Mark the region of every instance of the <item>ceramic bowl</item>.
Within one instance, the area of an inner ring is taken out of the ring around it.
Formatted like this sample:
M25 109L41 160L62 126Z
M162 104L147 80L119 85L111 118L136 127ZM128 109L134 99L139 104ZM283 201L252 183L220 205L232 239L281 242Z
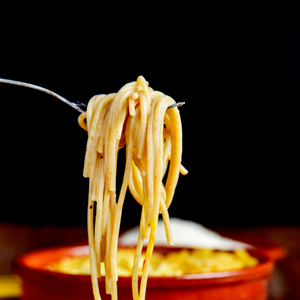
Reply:
M167 277L148 277L146 300L191 300L195 299L210 300L262 300L267 299L269 282L273 272L274 264L273 260L262 255L256 251L251 251L251 255L259 259L259 264L253 267L232 271L196 274ZM39 250L24 254L16 258L13 263L13 270L21 277L23 292L22 300L64 300L68 299L77 300L94 300L91 285L91 280L89 275L76 275L51 272L44 267L66 256L75 256L88 254L88 245L80 245L78 246L70 246L50 248ZM119 277L118 282L118 298L121 300L132 300L131 283L131 277ZM104 278L99 279L100 290L104 292ZM111 299L103 292L101 294L103 300Z

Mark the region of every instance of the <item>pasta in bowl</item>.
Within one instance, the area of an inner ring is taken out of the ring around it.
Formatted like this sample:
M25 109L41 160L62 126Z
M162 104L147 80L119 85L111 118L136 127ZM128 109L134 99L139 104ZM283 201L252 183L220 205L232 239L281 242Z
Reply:
M252 267L258 264L258 259L252 256L244 249L239 249L232 251L224 251L208 249L173 249L173 251L166 249L159 248L158 250L153 252L151 263L149 270L149 276L178 276L201 273L206 273L239 270L248 267ZM73 257L66 257L57 262L51 264L47 267L50 271L72 274L80 274L78 275L90 274L90 261L88 255ZM129 277L132 275L132 267L134 262L135 248L118 248L117 269L118 276ZM145 256L145 252L142 252L141 259L138 270L138 275L142 276L143 263ZM105 269L102 264L102 272L105 276Z
M220 251L215 251L207 249L192 249L156 247L153 256L153 269L149 270L149 275L147 283L147 300L169 300L201 299L220 300L235 300L239 299L258 300L267 298L268 288L274 265L273 261L262 256L256 250ZM13 263L14 271L22 277L23 295L22 300L53 299L94 300L89 272L88 261L89 247L85 245L60 247L38 250L19 256ZM132 265L132 254L134 250L130 247L120 247L117 251L125 251L119 256L123 274L118 275L118 297L122 300L132 300L131 271L128 265ZM195 256L200 266L201 259L206 259L207 264L202 262L202 273L195 269ZM98 281L100 289L105 287L105 277L100 277ZM179 274L174 265L174 259L176 264L184 267ZM111 295L103 294L102 298L106 300L111 299ZM224 259L230 266L224 267ZM208 261L213 257L214 265ZM173 266L171 271L167 261ZM139 268L140 275L143 264ZM243 263L237 263L240 259ZM77 267L81 265L82 269ZM139 284L141 279L139 275Z

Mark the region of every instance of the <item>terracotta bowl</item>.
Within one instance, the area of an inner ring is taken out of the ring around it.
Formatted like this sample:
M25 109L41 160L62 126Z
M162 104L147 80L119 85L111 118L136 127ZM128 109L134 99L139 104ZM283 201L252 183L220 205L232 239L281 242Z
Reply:
M254 267L234 271L207 273L168 277L149 277L147 287L146 300L166 300L170 299L175 300L191 300L195 299L210 300L262 300L267 299L268 289L269 282L273 271L274 264L273 260L252 251L251 254L259 259L259 264ZM24 254L16 258L13 263L13 270L21 277L23 292L22 300L65 300L69 299L76 300L94 300L91 285L91 280L89 275L75 275L58 273L46 270L45 267L51 263L57 261L66 256L75 256L88 254L88 245L75 246L48 248ZM131 283L131 277L119 277L118 284L118 296L120 300L132 300ZM99 278L100 290L104 291L104 280ZM101 295L103 300L110 299L103 291Z

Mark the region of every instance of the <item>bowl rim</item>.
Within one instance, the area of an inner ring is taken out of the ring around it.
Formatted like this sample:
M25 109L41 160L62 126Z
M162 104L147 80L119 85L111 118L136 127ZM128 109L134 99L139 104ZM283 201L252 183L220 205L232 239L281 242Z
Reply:
M89 274L83 275L63 273L46 269L45 266L64 257L71 256L85 255L88 254L88 245L84 244L75 245L58 246L39 249L27 252L16 257L12 263L12 270L24 280L37 282L41 284L47 282L58 286L63 284L66 285L72 284L91 285L91 277ZM152 287L156 288L160 287L165 288L200 286L204 286L219 285L244 281L252 281L264 278L268 278L272 275L274 267L274 261L263 256L257 251L253 249L247 249L251 255L258 258L259 262L256 266L244 268L239 270L226 271L203 273L190 274L171 276L148 276L147 289ZM131 276L125 277L119 276L118 281L118 288L131 288ZM104 276L98 279L100 285L104 283ZM178 247L177 249L187 249ZM128 247L119 247L122 248L130 248ZM171 250L176 249L174 246ZM159 246L154 249L159 249Z

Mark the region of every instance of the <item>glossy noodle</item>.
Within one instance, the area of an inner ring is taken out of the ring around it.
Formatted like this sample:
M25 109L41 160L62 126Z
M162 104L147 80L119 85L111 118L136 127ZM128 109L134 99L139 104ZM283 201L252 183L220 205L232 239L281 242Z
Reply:
M113 299L117 299L117 255L119 232L123 205L127 188L142 207L139 236L136 248L132 276L132 291L134 300L145 300L146 287L151 258L153 251L158 217L161 212L164 221L168 243L173 245L169 222L168 209L172 201L180 172L184 174L188 173L181 164L182 150L182 132L180 115L177 108L167 109L170 105L176 103L172 98L150 88L144 78L140 76L135 82L129 83L122 87L118 93L96 95L89 100L87 111L79 116L79 125L88 132L88 136L83 175L89 178L88 219L88 234L91 275L94 297L97 300L101 299L98 284L98 279L101 275L101 262L104 262L106 293L111 295ZM118 150L126 145L126 161L122 185L118 196L116 192L116 179ZM149 240L144 260L140 286L138 285L139 267L144 239Z

